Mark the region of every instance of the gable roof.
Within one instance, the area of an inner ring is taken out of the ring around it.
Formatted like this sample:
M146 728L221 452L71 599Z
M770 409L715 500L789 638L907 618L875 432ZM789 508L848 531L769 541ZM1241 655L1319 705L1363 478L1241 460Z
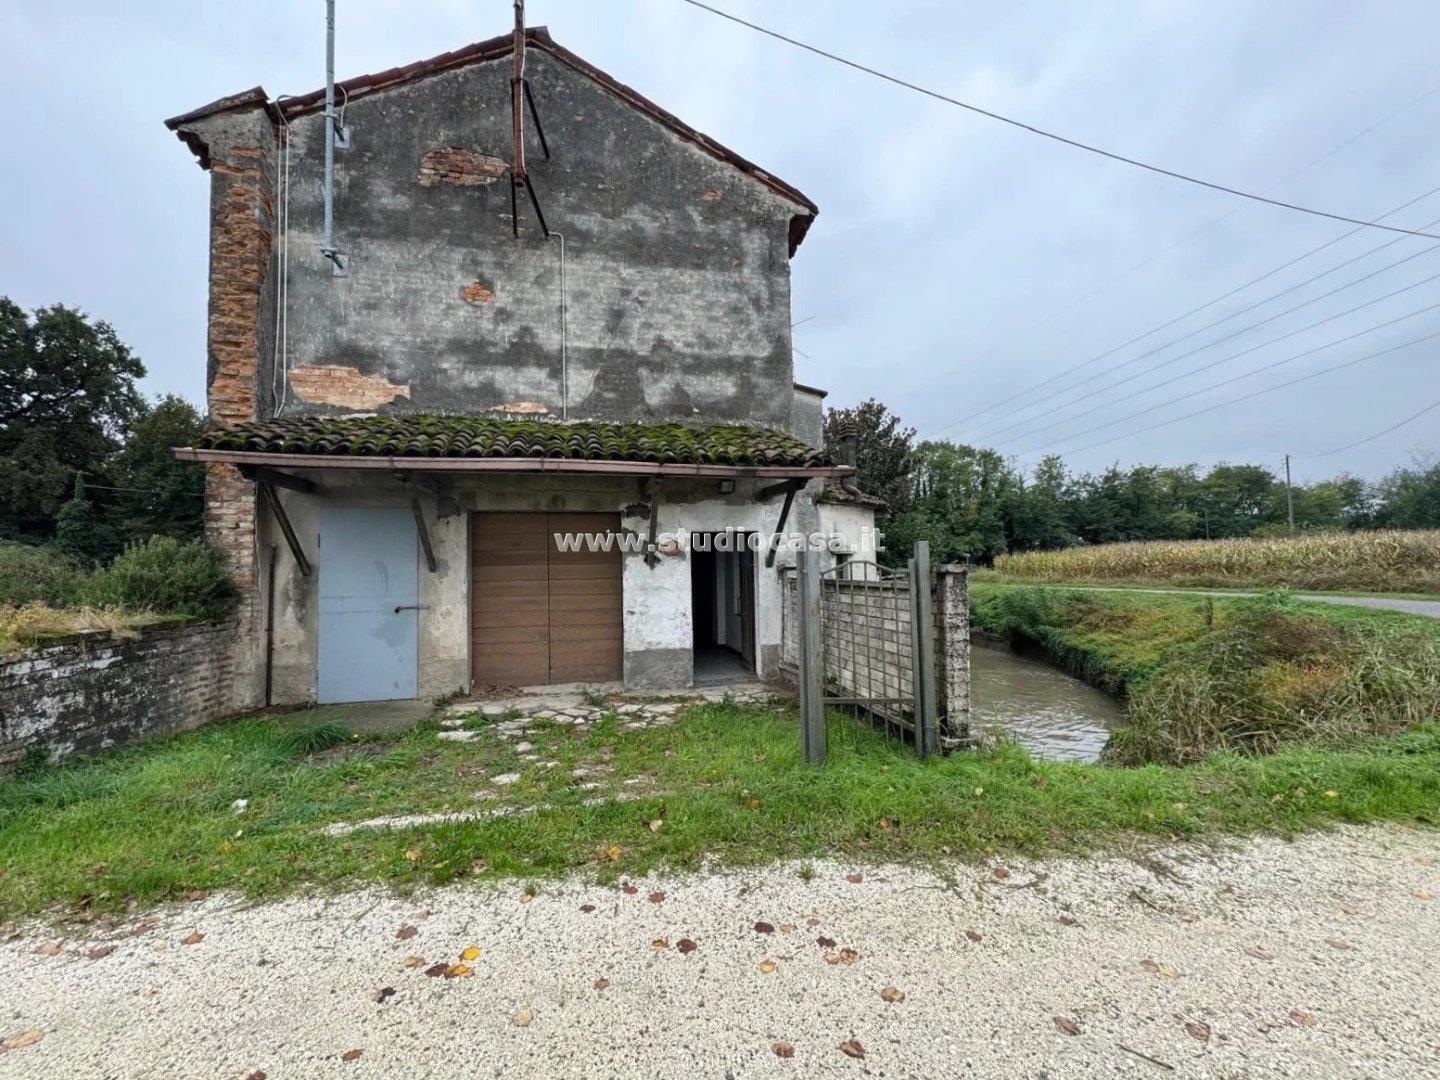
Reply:
M554 41L545 26L526 28L527 48L537 49L593 80L625 103L651 117L685 141L690 142L717 159L733 167L792 202L802 211L791 218L789 244L792 256L818 212L818 206L801 191L689 125L639 93ZM432 75L512 55L514 40L510 33L409 64L335 83L348 101L417 81ZM323 109L324 90L270 101L261 86L230 96L164 121L188 145L207 166L206 155L194 135L183 130L186 125L225 112L263 105L274 120L289 119Z

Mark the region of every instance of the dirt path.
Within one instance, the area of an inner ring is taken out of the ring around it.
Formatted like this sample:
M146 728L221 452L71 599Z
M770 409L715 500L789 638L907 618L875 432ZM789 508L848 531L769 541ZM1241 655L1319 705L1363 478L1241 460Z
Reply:
M41 1040L0 1054L0 1077L236 1077L396 1076L641 1077L1241 1077L1440 1076L1439 970L1440 832L1377 826L1286 842L1262 839L1221 854L1199 847L1171 847L1140 861L1112 859L956 867L952 881L917 871L870 869L818 864L808 882L792 867L638 883L635 894L576 882L552 886L524 904L520 886L451 888L404 900L372 892L247 907L218 897L161 911L153 929L63 942L37 926L0 945L0 1036L38 1029ZM428 976L425 970L478 946L470 977ZM791 1043L789 1059L771 1046Z

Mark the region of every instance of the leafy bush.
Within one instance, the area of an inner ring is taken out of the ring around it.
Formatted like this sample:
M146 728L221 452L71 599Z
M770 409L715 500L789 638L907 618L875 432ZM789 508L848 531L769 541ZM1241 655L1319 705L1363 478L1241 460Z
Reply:
M62 554L53 549L0 541L0 606L21 607L35 602L59 607L71 599L78 581L84 577L84 573Z
M192 616L210 616L224 611L236 593L217 554L205 542L156 536L146 541L132 543L107 567L93 574L80 591L86 602L97 607L110 606Z

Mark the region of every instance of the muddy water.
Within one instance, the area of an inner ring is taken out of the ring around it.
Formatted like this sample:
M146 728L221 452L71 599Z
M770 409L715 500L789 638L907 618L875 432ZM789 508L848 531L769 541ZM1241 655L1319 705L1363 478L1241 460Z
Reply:
M1023 656L1004 646L976 640L972 642L972 723L978 728L996 728L1012 736L1038 758L1089 761L1097 760L1109 737L1109 727L1121 719L1124 707L1112 697L1058 670L1043 661Z

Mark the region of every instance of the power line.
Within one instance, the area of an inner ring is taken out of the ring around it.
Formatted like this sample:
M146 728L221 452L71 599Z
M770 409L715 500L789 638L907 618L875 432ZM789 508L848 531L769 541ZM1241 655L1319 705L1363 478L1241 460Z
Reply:
M1440 336L1440 329L1432 333L1399 345L1380 350L1270 387L1234 398L1133 431L1124 433L1069 451L1076 454L1180 422L1281 389L1285 388L1392 353ZM1349 337L1253 370L1244 374L1176 398L1155 407L1160 408L1251 376L1352 339L1361 335L1356 334ZM1440 303L1361 332L1367 333L1440 308ZM1091 430L1097 431L1121 421L1116 421Z
M1440 249L1439 244L1414 253L1317 296L1234 331L1152 367L1141 376L1155 373L1241 335L1354 287L1415 259ZM1329 316L1210 364L1204 365L1148 387L1143 387L1119 398L1107 401L1101 408L1110 406L1174 383L1188 377L1344 317L1427 283L1440 276L1436 275L1393 291L1341 312ZM1027 426L1074 405L1107 392L1122 384L1124 380L1100 386L1081 396L1062 403L1045 412L1000 429L985 437L989 441L1005 431ZM1102 374L1110 375L1186 338L1180 338L1109 369ZM1000 438L1001 443L1032 437L1048 425ZM1244 310L1240 314L1269 301L1265 300ZM1096 410L1092 409L1079 414L1083 416Z
M1126 341L997 402L986 408L933 430L932 437L1036 391L1104 359L1223 301L1355 235L1364 230L1356 228L1321 244L1225 292ZM1436 187L1380 215L1377 221L1390 216L1440 192L1440 187ZM1327 273L1349 264L1340 264ZM1042 400L1047 400L1056 395L1048 395ZM1313 278L1298 287L1317 279Z
M1440 236L1381 224L1283 201L1200 178L1139 160L1052 132L927 88L867 66L746 20L697 0L682 0L682 2L796 47L907 89L1048 139L1153 173L1238 197L1305 214L1365 227L1439 240Z
M1302 456L1307 460L1325 457L1346 451L1374 441L1403 427L1424 416L1440 407L1440 401L1436 401L1403 420L1367 437L1334 449L1315 454Z
M1238 203L1225 212L1212 218L1204 224L1103 282L1094 288L1029 324L1032 329L1046 325L1059 316L1102 294L1111 287L1228 219L1245 207ZM1278 190L1290 181L1350 146L1396 117L1440 92L1440 83L1382 117L1268 187L1266 191ZM1023 396L1023 392L986 407L940 430L982 416L1019 396ZM1002 346L998 344L971 360L972 364L982 363L999 353ZM1381 220L1411 204L1407 203L1372 220ZM1115 347L1115 351L1144 338L1147 334ZM1361 230L1357 228L1330 242L1337 242ZM1169 326L1177 319L1148 333L1152 333Z

